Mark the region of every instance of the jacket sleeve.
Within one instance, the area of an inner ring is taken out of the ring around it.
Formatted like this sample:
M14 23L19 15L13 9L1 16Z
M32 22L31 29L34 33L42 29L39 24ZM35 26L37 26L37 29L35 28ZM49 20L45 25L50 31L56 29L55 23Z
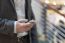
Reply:
M12 20L4 19L0 18L0 33L14 33L14 20Z

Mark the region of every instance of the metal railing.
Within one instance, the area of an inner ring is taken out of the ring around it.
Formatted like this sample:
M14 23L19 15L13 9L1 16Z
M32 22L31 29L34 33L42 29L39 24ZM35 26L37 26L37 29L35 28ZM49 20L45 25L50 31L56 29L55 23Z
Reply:
M62 22L64 21L59 22L59 25L56 25L52 23L48 20L46 21L47 25L47 26L46 30L47 29L46 33L47 31L46 35L47 33L48 42L51 43L65 43L64 41L65 39L65 26Z

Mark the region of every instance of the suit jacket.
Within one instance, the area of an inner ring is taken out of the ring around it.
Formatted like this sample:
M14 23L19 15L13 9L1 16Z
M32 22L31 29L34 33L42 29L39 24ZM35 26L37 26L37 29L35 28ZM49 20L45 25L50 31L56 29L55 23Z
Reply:
M0 43L18 43L17 39L18 41L17 34L14 33L14 21L18 20L17 19L17 15L15 10L14 5L12 0L0 0ZM23 42L25 43L26 43L30 40L26 40L29 38L26 36L24 37L23 38ZM22 43L22 41L20 41L21 43Z

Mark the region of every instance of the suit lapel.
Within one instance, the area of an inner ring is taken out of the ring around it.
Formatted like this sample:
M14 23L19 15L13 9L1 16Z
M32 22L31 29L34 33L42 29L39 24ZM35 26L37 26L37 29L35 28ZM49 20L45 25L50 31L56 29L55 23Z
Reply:
M11 3L14 9L15 9L15 7L14 0L10 0Z
M17 17L17 15L15 7L14 0L10 0L11 3L15 11L16 19Z

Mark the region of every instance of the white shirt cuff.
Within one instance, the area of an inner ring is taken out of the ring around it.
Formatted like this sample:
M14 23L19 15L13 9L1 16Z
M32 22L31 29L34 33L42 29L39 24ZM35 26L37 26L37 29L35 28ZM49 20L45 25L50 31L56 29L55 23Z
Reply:
M18 33L16 31L16 20L14 23L14 33Z

